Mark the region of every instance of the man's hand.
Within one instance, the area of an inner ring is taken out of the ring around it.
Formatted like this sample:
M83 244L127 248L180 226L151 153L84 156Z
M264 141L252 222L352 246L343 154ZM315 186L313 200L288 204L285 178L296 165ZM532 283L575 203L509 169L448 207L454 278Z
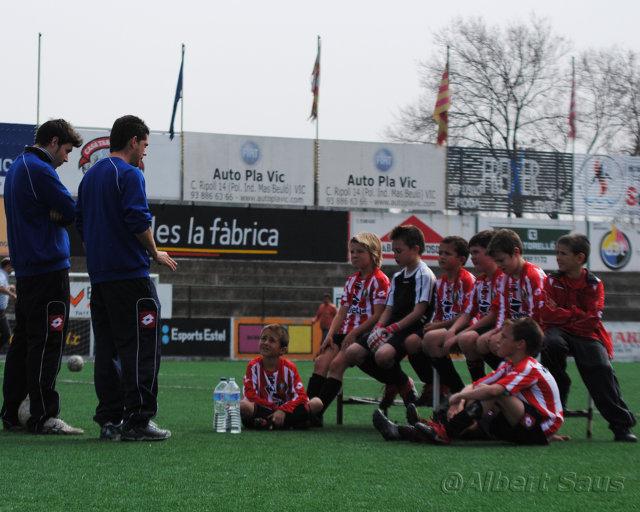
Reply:
M154 259L158 264L168 266L174 272L179 264L169 256L167 252L163 251L158 251Z

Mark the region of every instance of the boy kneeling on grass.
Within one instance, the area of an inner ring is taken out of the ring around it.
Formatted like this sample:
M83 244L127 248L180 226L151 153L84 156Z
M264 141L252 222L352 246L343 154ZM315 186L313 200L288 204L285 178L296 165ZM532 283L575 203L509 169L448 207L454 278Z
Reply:
M407 415L410 426L397 426L386 418L379 409L374 412L373 423L386 440L402 439L439 444L450 444L452 439L458 438L471 427L476 425L487 434L490 439L498 439L520 444L547 445L552 439L565 440L569 438L554 436L564 421L558 386L548 370L534 359L542 346L543 334L537 323L530 316L514 320L505 321L498 346L498 356L504 359L503 363L493 372L451 396L447 413L440 421L419 420L415 407L408 408Z
M309 400L295 365L282 357L287 351L289 343L289 333L281 324L270 324L263 328L260 335L259 346L260 356L252 360L248 365L244 381L244 397L241 403L241 417L245 427L263 430L298 428L309 428L312 416L322 412L323 402L317 397Z

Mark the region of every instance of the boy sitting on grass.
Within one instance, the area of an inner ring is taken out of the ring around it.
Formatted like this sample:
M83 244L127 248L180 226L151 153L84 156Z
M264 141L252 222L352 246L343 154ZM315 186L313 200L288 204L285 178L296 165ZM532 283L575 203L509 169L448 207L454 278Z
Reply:
M323 405L319 398L308 399L302 382L294 363L282 358L287 351L289 343L289 333L281 324L270 324L263 328L260 335L259 350L261 355L249 362L244 380L244 397L240 404L241 417L245 428L266 429L309 428L312 416L322 411Z
M602 324L602 315L605 297L603 284L597 277L583 268L590 254L590 242L585 235L575 233L560 237L556 245L556 258L559 270L550 274L545 281L546 303L541 310L542 325L545 331L545 336L541 359L558 383L562 405L566 406L571 380L566 372L567 355L573 356L580 374L599 411L609 423L609 428L614 432L614 441L637 442L637 437L628 430L636 424L636 420L623 400L618 382L610 360L613 356L611 337Z
M558 388L553 376L535 359L542 345L543 333L537 323L529 316L514 320L507 320L502 328L496 352L504 361L495 371L451 396L446 417L438 421L420 421L415 413L415 407L408 411L408 421L414 425L399 427L391 422L378 409L374 413L372 422L386 440L403 439L449 445L453 439L461 437L466 430L476 424L491 438L512 442L517 444L546 445L553 439L567 439L554 436L564 421Z

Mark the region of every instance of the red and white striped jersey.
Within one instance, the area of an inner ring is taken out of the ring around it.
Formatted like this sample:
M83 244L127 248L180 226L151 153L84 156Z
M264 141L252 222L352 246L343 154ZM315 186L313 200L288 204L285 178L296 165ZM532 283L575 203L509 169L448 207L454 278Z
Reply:
M295 365L286 359L280 358L276 371L270 372L263 368L263 357L259 356L251 361L248 365L243 384L243 390L244 398L251 402L274 410L281 409L286 412L291 412L300 405L307 403L308 398L301 379Z
M475 382L474 387L480 384L499 384L505 387L509 394L516 397L535 408L541 416L541 428L548 439L557 432L564 420L559 391L555 380L548 370L532 357L528 356L515 365L510 361L503 362L495 371Z
M540 324L540 310L544 305L544 281L547 274L539 267L525 261L519 278L515 279L510 275L504 274L499 284L499 289L489 310L496 315L496 327L501 327L506 319L513 318L519 318L527 316L532 318Z
M498 267L492 276L489 280L484 272L476 278L468 305L464 312L471 316L471 324L475 323L489 313L491 304L498 292L498 289L503 273Z
M461 268L453 282L448 282L446 274L440 277L436 282L434 291L436 303L433 321L446 321L452 319L467 309L471 299L471 294L474 286L475 278L470 272L463 268Z
M390 283L388 277L377 267L371 274L364 279L359 272L349 277L345 285L340 305L347 308L347 313L339 334L347 334L367 320L374 313L374 305L381 304L385 304Z

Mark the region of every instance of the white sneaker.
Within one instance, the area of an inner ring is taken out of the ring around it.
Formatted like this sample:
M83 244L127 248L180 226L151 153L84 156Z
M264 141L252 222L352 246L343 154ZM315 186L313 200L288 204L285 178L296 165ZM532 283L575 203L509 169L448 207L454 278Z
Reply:
M43 424L41 433L45 434L64 435L80 435L84 434L84 430L77 428L72 427L65 422L60 418L54 417L50 417Z

